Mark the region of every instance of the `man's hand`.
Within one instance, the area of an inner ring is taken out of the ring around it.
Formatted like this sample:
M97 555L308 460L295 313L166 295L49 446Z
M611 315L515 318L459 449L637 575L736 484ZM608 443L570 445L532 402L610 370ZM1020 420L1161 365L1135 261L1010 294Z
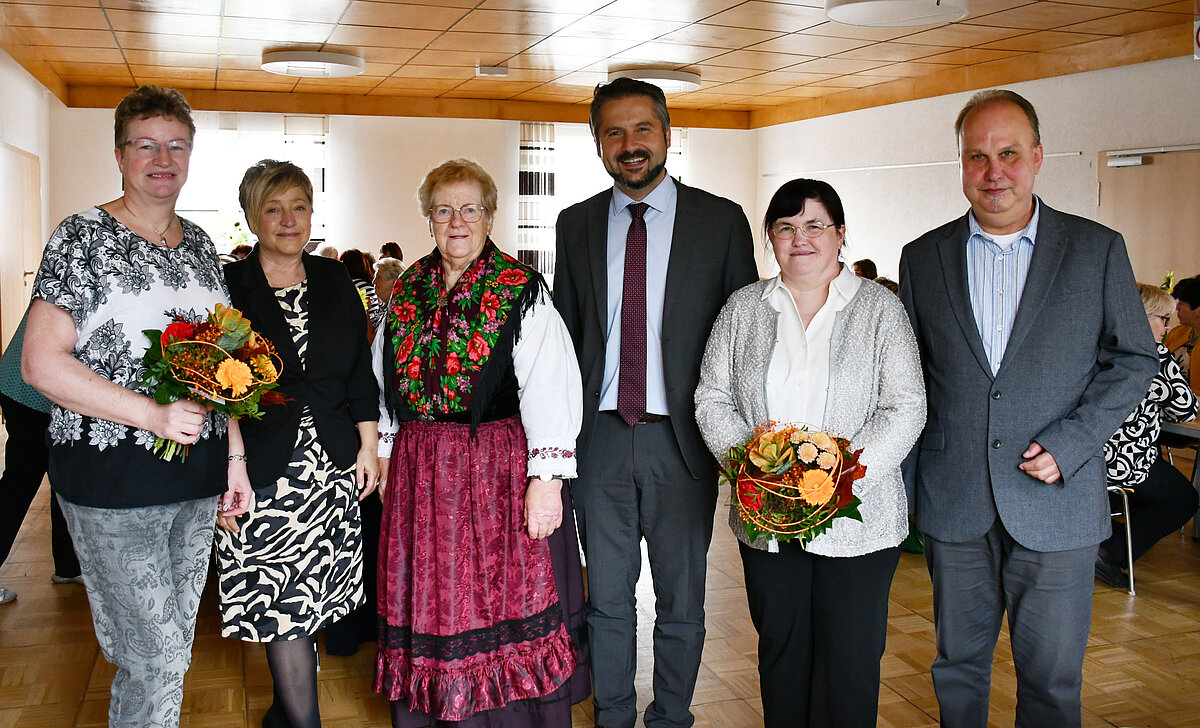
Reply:
M1036 442L1032 442L1022 455L1027 461L1018 466L1030 476L1049 484L1059 480L1061 476L1057 463L1052 455Z

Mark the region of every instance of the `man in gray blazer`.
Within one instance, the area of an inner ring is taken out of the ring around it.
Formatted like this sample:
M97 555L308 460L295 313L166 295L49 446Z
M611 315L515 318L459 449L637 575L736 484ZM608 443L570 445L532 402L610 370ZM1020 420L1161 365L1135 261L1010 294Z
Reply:
M917 525L926 535L926 558L932 581L938 653L931 670L943 727L984 727L987 723L991 665L1003 614L1007 611L1017 682L1016 726L1064 728L1081 724L1082 665L1090 624L1094 564L1098 543L1111 533L1102 446L1146 392L1158 361L1121 235L1096 223L1054 210L1032 194L1042 155L1036 112L1027 100L1010 91L991 90L974 95L956 121L963 190L972 207L966 215L924 235L904 248L900 262L901 296L911 319L923 357L928 401L928 422L908 464L915 491Z
M655 595L653 700L644 713L647 728L693 725L690 707L705 637L703 604L707 552L711 537L717 491L715 463L704 444L695 421L693 397L704 347L717 314L731 292L757 279L750 227L738 204L685 185L667 176L665 165L671 124L662 90L643 82L622 78L596 89L591 109L591 125L599 156L615 182L614 187L563 211L558 220L554 301L572 335L584 383L584 420L578 443L579 476L571 486L588 569L590 642L593 659L596 725L631 728L636 722L636 618L634 589L641 565L640 541L646 541Z

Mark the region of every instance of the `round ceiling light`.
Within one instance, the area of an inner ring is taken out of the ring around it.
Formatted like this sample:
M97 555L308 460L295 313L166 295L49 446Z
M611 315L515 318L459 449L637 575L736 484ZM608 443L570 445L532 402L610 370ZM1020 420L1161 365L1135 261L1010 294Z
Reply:
M660 88L665 93L679 93L693 91L700 87L701 76L697 73L672 70L645 68L632 68L620 70L611 70L608 74L608 82L612 82L618 78L625 77L650 83Z
M968 15L967 0L826 0L826 13L829 19L842 24L873 27L900 27L940 25L961 20Z
M263 53L261 69L275 74L300 77L344 77L362 74L365 66L362 58L347 54L322 51L271 51Z

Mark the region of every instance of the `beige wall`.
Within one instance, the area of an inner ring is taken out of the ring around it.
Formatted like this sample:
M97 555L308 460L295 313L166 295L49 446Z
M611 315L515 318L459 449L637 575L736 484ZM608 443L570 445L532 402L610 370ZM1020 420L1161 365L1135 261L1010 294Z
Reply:
M7 55L0 51L0 142L4 156L0 168L0 193L4 198L0 211L0 229L3 233L0 243L0 346L6 346L20 319L28 300L27 290L32 278L23 275L33 262L24 260L21 236L32 236L31 245L44 238L48 215L46 203L50 177L48 160L51 140L48 121L52 104L58 104L57 100ZM33 173L33 183L27 177ZM27 189L32 183L37 189Z
M774 189L794 176L815 174L832 182L845 199L848 222L848 258L873 257L884 275L896 276L900 247L915 236L964 212L958 177L951 123L967 94L958 94L755 130L690 130L688 182L739 201L755 227ZM420 178L429 167L452 155L474 157L493 173L501 188L502 209L497 221L496 241L510 249L515 239L515 201L518 123L505 121L416 119L379 117L334 117L330 122L329 205L330 240L341 246L376 246L385 239L398 239L409 258L427 251L428 237L412 197ZM1047 156L1037 189L1048 203L1066 211L1094 217L1096 206L1096 153L1103 149L1200 143L1200 66L1188 57L1013 85L1040 109ZM41 156L47 227L71 213L121 194L111 154L111 111L64 108L8 57L0 53L0 139Z
M816 176L833 184L846 206L849 261L869 256L877 262L881 275L896 276L901 247L916 236L966 212L957 168L953 121L969 94L956 94L761 129L758 133L758 193L759 215L780 183L797 176ZM1012 85L1012 89L1026 96L1039 111L1046 159L1035 188L1048 205L1076 214L1094 218L1097 204L1097 151L1113 149L1200 143L1200 62L1186 57ZM886 165L936 165L879 170Z

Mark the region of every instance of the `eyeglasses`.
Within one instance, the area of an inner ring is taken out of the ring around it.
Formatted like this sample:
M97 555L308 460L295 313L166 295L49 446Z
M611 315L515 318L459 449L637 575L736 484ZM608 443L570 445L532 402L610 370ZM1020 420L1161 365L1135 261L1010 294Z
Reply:
M778 222L771 226L770 231L771 236L777 239L784 240L789 240L795 238L798 232L806 238L812 239L819 237L827 228L836 228L836 225L813 221L804 224L798 228L790 223Z
M448 205L438 205L429 209L430 217L434 222L441 223L447 223L451 221L456 211L465 223L471 223L478 222L483 216L486 211L483 205L471 203L458 208Z
M156 157L161 149L165 148L171 157L183 157L189 155L193 149L193 142L181 139L164 142L159 142L149 139L133 139L123 142L122 146L129 146L133 153L139 157L146 158Z

